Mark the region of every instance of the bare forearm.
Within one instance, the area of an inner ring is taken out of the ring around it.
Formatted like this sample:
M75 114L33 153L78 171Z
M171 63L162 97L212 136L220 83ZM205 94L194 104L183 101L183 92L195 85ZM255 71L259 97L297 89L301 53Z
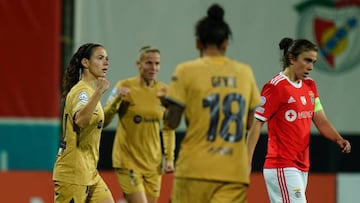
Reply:
M336 142L340 139L344 139L342 137L330 122L326 121L327 122L322 122L322 124L317 127L320 134L327 138L328 139L334 142Z
M341 148L343 153L350 153L351 151L351 146L350 142L342 137L335 128L332 124L327 118L323 110L321 110L314 113L314 115L313 120L315 125L320 133L321 134L328 139L334 142Z
M261 129L263 124L264 123L256 119L254 119L253 124L250 129L248 133L247 140L247 144L248 156L250 164L252 163L253 154L259 138L260 137Z

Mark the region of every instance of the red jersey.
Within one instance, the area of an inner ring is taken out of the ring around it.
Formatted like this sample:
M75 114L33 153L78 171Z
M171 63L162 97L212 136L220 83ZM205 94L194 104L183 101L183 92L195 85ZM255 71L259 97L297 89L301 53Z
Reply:
M302 171L308 171L310 166L309 159L309 149L310 133L315 104L315 100L318 96L315 82L309 78L303 79L298 84L291 81L281 72L273 77L272 80L268 81L264 86L261 93L261 104L256 110L255 117L263 122L267 121L268 133L268 148L264 168L275 168L294 167Z

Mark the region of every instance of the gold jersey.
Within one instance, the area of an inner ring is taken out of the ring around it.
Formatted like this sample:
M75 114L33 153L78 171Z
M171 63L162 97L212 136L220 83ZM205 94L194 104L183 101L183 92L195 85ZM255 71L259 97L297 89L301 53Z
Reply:
M145 87L140 84L139 78L134 77L117 82L106 104L105 110L106 124L111 121L116 112L119 116L113 147L112 157L113 167L131 169L138 172L153 172L160 173L162 164L162 152L160 134L165 108L161 104L160 100L156 95L162 88L166 88L165 84L157 80L152 87ZM174 157L175 139L175 130L162 130L163 136L166 160L173 161ZM130 92L122 101L116 100L117 88L121 86L130 88ZM121 106L127 101L128 105L124 111Z
M249 169L246 145L246 130L248 113L250 109L254 109L260 102L260 96L252 70L248 65L235 61L223 56L219 57L203 57L196 60L185 62L177 66L171 81L168 92L168 98L173 101L184 107L184 114L187 127L185 136L181 143L178 159L176 163L175 176L183 178L190 178L247 183L249 182Z
M100 177L97 170L97 166L99 158L99 150L100 138L103 126L104 116L103 110L100 102L98 103L90 121L89 125L81 129L76 126L74 121L75 113L84 107L95 91L83 81L79 81L70 91L67 96L63 115L63 140L61 143L55 164L53 174L53 179L59 181L75 184L86 185L91 185L97 182Z

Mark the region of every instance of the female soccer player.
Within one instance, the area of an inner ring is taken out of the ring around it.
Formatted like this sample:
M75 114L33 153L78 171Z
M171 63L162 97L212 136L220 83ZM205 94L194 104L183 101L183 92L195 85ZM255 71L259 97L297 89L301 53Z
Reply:
M107 52L103 46L99 44L88 43L81 46L73 56L66 70L64 78L64 88L62 98L65 102L63 117L63 139L60 146L53 172L53 178L55 185L55 203L69 203L69 202L82 203L88 202L95 203L114 203L113 196L97 170L97 165L99 158L99 150L100 138L103 127L104 119L104 113L100 101L103 94L109 87L109 83L105 78L109 63Z
M160 70L160 50L151 46L145 46L140 49L136 63L140 75L119 81L113 89L105 108L105 125L109 124L116 113L119 117L115 138L113 146L112 159L116 174L120 185L126 199L130 203L156 203L160 194L163 162L160 136L161 126L165 109L161 104L160 100L157 96L157 93L166 90L166 84L156 79L157 75ZM175 132L172 130L163 129L162 134L164 143L165 161L163 169L165 173L171 173L174 169L173 163L174 159L175 137Z
M225 56L231 34L230 26L224 21L224 10L219 4L214 4L208 8L207 15L196 23L196 46L200 54L199 58L179 64L176 68L169 86L168 94L163 98L163 102L169 107L166 116L166 127L174 129L178 126L182 113L184 113L187 126L186 134L181 143L176 166L172 197L172 203L198 202L245 203L247 198L246 194L249 182L249 169L246 144L246 132L253 119L253 111L260 102L260 97L254 76L250 66Z
M256 109L254 122L248 136L248 140L249 160L251 165L254 150L260 134L263 125L266 121L268 125L268 142L267 153L263 172L269 197L272 203L302 203L306 202L305 189L306 191L309 167L309 150L310 132L312 121L321 134L338 145L344 153L350 153L351 149L350 143L341 136L335 129L326 116L319 97L315 81L308 76L312 70L317 59L318 48L311 42L305 39L296 39L284 38L280 41L279 46L282 51L283 70L266 83L263 88L261 94L261 105Z

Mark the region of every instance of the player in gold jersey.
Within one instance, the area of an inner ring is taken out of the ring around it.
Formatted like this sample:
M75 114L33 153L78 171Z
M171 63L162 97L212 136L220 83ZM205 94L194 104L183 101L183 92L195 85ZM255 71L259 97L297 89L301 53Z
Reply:
M172 203L206 202L213 203L244 203L247 199L246 195L249 182L249 168L246 144L246 132L252 122L254 109L260 104L260 96L252 70L248 65L231 59L225 56L231 31L227 23L223 20L224 12L223 8L216 3L208 9L208 15L196 23L196 45L201 57L197 59L179 64L174 71L167 95L163 98L163 102L168 108L166 115L166 128L175 129L178 125L183 112L187 126L186 134L182 141L176 163L172 197Z
M107 52L103 46L98 44L89 43L81 46L73 56L66 70L64 78L64 88L62 98L65 102L63 117L63 139L60 146L53 172L53 178L55 186L55 203L114 203L112 195L110 191L98 172L97 165L99 158L99 150L100 138L103 127L104 119L104 113L100 101L102 95L109 87L109 83L105 78L106 73L109 65Z
M129 203L156 203L160 194L162 167L162 153L160 136L161 126L165 109L157 96L157 93L166 89L166 84L155 79L160 69L160 53L159 49L149 46L141 48L136 62L139 72L139 76L125 79L118 82L114 88L108 100L105 110L105 126L111 122L116 113L119 117L113 148L112 160L118 180L125 197ZM175 134L173 130L162 130L164 145L164 149L165 155L164 172L169 173L174 170L173 162L174 160Z

